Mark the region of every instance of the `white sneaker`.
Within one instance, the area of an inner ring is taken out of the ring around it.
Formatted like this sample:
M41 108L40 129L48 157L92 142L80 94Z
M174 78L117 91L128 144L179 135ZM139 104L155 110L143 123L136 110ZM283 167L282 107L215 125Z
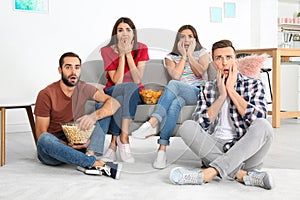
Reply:
M104 155L102 156L101 160L105 162L115 162L116 160L116 151L112 150L114 149L109 148L108 149Z
M143 123L138 129L132 132L132 136L135 138L140 139L145 139L149 137L154 136L158 133L157 127L157 125L154 129L148 121L144 123Z
M77 166L77 170L78 170L85 173L85 174L92 175L98 175L102 176L102 175L110 177L114 179L118 179L120 178L120 174L122 169L122 163L108 162L106 162L105 165L100 167L100 166L89 168L90 167L85 167Z
M153 167L157 169L162 169L166 168L167 164L166 151L162 150L159 150L157 154L157 156L153 163Z
M203 174L201 171L201 169L189 169L181 167L176 167L171 170L169 178L170 178L170 180L173 184L186 185L201 185L204 183L203 178Z
M120 137L118 135L117 139L117 143L119 150L120 156L122 160L123 161L129 163L134 163L135 161L135 160L131 153L130 146L129 144L124 144L120 141Z
M243 180L245 184L245 185L252 186L256 186L264 188L269 190L273 188L274 188L274 183L272 178L270 174L266 172L253 171L249 171L247 176L243 176Z

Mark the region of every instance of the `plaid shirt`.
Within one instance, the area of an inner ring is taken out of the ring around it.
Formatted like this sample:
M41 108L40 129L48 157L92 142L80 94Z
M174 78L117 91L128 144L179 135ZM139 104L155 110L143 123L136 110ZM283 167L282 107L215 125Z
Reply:
M235 89L248 103L247 107L245 111L244 118L240 115L236 107L230 99L229 111L230 109L230 117L234 125L238 138L242 137L246 133L248 128L255 119L260 118L266 118L267 114L266 102L265 95L264 87L262 81L258 79L254 79L243 75L238 73L237 81L235 87ZM198 122L202 128L210 134L212 134L215 130L215 128L219 120L220 112L215 120L216 121L211 122L207 113L208 109L214 102L218 98L219 94L216 80L204 83L200 88L200 92L198 98L197 106L192 116L194 121Z

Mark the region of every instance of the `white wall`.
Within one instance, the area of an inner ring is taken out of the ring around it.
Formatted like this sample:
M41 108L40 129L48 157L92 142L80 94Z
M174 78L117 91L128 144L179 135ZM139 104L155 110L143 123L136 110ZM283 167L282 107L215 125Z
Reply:
M173 44L174 38L164 36L174 33L182 24L191 24L197 28L201 43L209 50L213 42L226 38L232 40L237 49L241 48L262 47L277 47L277 0L266 0L262 2L258 0L232 0L228 1L218 0L205 1L189 0L182 1L178 0L169 1L153 0L146 4L144 1L134 0L120 1L122 0L108 1L90 0L86 1L80 0L49 0L49 13L45 14L13 11L13 0L1 0L0 5L0 55L1 59L0 72L0 100L5 96L13 96L17 94L21 96L29 96L35 99L38 91L50 83L60 78L57 69L59 56L66 51L73 51L79 54L83 61L97 57L97 47L109 39L113 25L118 18L122 16L130 17L135 22L141 41L149 45L150 50L155 49ZM223 7L224 2L236 2L236 18L223 18L222 23L210 23L210 7ZM8 132L15 127L25 125L29 129L25 112L9 110L7 114L8 122ZM162 54L150 51L150 57L154 58ZM155 34L162 32L167 35Z
M278 17L285 18L291 18L296 17L298 12L300 11L299 9L300 5L299 4L299 0L279 0L278 4L279 8L278 13Z
M262 47L267 48L276 47L277 43L277 33L277 26L278 6L278 2L273 0L252 0L251 3L251 36L250 34L251 40L251 46L257 48Z

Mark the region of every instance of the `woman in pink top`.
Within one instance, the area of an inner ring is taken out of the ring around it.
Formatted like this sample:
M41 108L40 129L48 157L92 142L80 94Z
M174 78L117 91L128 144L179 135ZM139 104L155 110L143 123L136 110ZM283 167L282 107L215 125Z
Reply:
M117 20L113 28L110 42L105 47L101 48L101 53L104 63L105 72L107 72L106 77L108 80L104 92L116 98L122 106L115 114L112 119L110 126L110 131L112 134L112 139L109 148L102 158L105 160L116 161L116 152L118 146L122 161L133 163L134 159L130 150L128 132L131 121L134 117L136 111L137 105L143 103L138 90L143 88L141 82L143 75L145 63L149 59L147 46L137 41L137 32L134 24L130 18L122 17Z

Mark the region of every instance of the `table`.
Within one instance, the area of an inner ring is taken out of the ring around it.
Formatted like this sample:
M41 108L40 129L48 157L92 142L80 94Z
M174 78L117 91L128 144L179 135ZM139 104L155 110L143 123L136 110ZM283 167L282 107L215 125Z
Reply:
M26 98L22 100L22 98L18 97L15 98L0 98L1 122L1 159L0 166L4 166L5 164L5 160L6 152L5 154L6 146L6 110L9 109L14 109L25 108L27 113L27 114L30 124L33 136L36 145L37 140L37 136L36 135L34 118L32 110L32 107L34 104L32 100L26 100Z
M261 48L257 49L244 49L236 50L237 54L241 53L256 54L268 53L273 59L272 64L272 91L273 95L272 106L272 111L270 112L272 115L272 125L275 129L280 127L280 118L289 118L300 117L300 111L289 111L281 112L280 109L280 66L282 57L285 61L286 61L288 57L300 57L300 48Z

